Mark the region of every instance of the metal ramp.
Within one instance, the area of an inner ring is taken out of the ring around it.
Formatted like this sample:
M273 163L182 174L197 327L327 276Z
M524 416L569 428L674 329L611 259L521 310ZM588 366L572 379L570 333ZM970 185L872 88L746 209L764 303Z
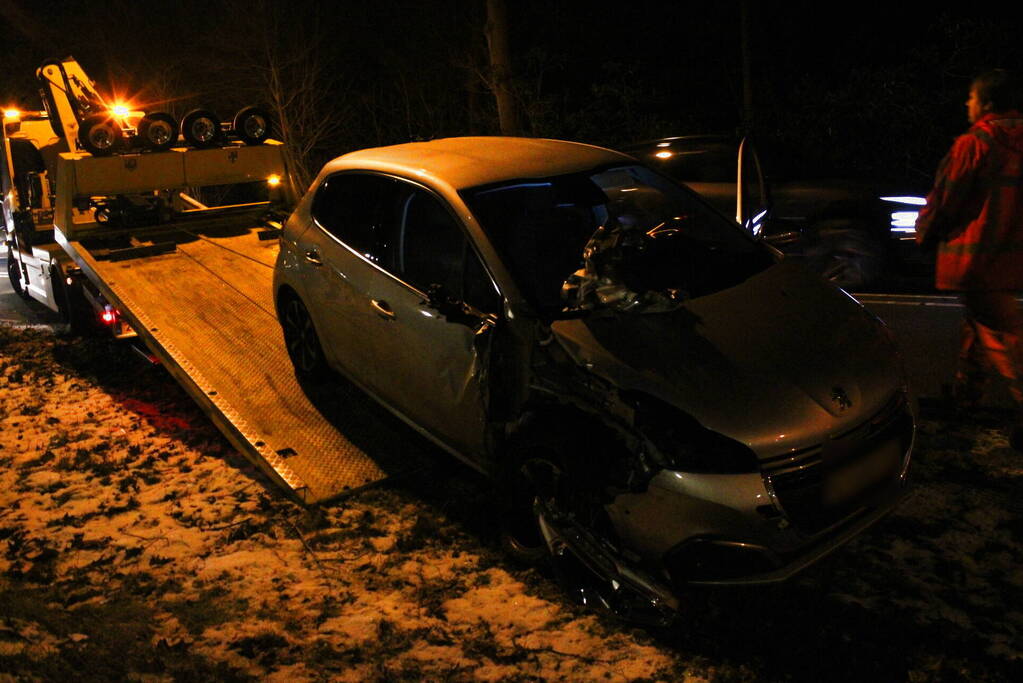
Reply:
M272 273L278 249L277 240L259 240L255 219L250 229L239 229L237 219L232 227L222 228L198 222L174 226L173 234L158 235L147 229L146 238L154 244L171 239L177 248L164 253L142 247L133 258L113 259L105 257L100 237L69 241L58 231L58 240L92 281L131 323L140 337L238 449L256 465L306 504L318 503L377 482L411 466L411 462L378 463L342 434L345 426L326 418L298 384L286 351L272 301Z

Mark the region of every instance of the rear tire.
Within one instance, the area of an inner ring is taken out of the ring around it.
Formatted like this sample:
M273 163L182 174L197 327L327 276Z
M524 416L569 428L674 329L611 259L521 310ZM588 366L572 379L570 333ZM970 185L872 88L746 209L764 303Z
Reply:
M304 304L298 296L290 293L282 296L278 310L279 318L287 351L295 370L296 376L301 380L313 382L322 381L328 372L328 368L322 348L312 320Z

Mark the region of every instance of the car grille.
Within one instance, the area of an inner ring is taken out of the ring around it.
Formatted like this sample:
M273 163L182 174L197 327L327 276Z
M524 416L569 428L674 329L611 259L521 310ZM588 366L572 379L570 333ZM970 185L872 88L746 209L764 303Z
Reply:
M900 392L869 420L851 430L832 439L832 443L841 443L846 452L840 461L834 462L825 453L826 445L818 445L762 461L762 471L792 525L808 533L819 532L872 502L871 498L892 481L892 476L888 475L837 500L833 493L836 482L828 476L838 468L850 468L869 459L886 458L895 443L898 448L898 467L901 472L903 456L911 444L913 425L904 394Z

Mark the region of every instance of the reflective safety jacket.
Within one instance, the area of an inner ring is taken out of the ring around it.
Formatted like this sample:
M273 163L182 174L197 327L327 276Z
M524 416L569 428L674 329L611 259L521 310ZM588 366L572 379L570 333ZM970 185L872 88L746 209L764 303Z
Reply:
M1023 114L1017 111L985 114L964 134L957 139L939 167L935 183L916 222L916 239L919 244L938 243L936 266L936 287L945 290L1023 290Z

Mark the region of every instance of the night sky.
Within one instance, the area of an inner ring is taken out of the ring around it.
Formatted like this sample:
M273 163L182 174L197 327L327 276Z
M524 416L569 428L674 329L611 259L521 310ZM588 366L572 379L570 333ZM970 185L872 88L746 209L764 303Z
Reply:
M334 125L310 150L315 163L352 149L438 136L498 133L494 101L484 81L488 74L484 0L304 2L184 2L153 7L130 1L37 3L23 0L0 0L0 59L7 69L0 85L0 102L34 106L34 70L44 58L74 54L103 90L121 91L179 116L198 103L212 107L226 117L243 104L267 101L261 69L272 52L292 82L312 73L317 93L304 106ZM925 186L952 138L965 128L964 100L970 79L980 71L996 66L1016 68L1023 62L1019 16L985 11L991 6L930 3L926 12L894 3L749 2L755 125L775 175L869 177ZM528 135L565 138L613 146L661 136L734 130L741 120L740 2L588 2L573 0L508 2L516 88Z

